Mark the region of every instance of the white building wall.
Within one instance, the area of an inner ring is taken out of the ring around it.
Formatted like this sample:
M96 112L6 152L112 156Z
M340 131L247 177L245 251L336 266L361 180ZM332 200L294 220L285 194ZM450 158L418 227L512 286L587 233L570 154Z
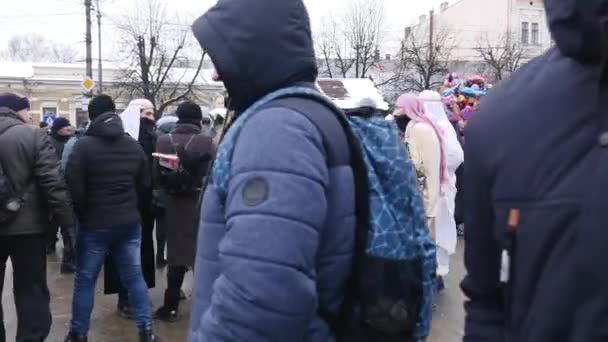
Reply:
M434 31L438 35L449 32L448 44L453 47L451 57L452 61L479 61L479 57L475 49L481 42L485 43L487 38L492 45L497 44L510 32L511 36L518 40L522 40L522 23L528 23L528 41L530 45L526 48L528 57L532 58L539 55L551 46L551 39L545 16L543 0L461 0L456 2L450 2L448 6L443 6L434 10ZM412 32L417 35L418 39L428 39L429 33L429 14L419 17L419 23L412 28ZM532 24L538 25L538 44L532 45Z

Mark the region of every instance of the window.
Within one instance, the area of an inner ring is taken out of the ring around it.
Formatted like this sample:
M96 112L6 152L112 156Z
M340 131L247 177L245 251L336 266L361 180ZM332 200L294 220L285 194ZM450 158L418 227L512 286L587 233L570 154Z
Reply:
M522 22L521 27L521 43L524 45L528 45L529 43L529 23L527 22Z
M540 45L539 32L539 23L532 23L531 28L531 43L534 45Z

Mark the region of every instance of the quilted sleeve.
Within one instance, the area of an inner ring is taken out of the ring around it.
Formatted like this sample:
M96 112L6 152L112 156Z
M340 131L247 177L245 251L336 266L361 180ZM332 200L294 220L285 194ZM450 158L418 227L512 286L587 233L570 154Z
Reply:
M316 316L317 296L315 274L315 258L319 244L319 239L327 214L326 192L329 178L321 136L317 128L304 116L286 109L274 108L258 113L247 122L240 133L232 160L232 172L226 205L227 232L219 246L220 275L215 284L209 308L203 315L201 329L205 341L295 341L304 339L311 319Z

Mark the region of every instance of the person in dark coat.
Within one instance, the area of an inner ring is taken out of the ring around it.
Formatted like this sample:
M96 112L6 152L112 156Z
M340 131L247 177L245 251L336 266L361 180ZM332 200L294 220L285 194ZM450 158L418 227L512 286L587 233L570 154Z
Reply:
M167 194L163 190L155 186L153 198L153 209L156 220L155 234L157 251L156 252L156 266L158 270L166 267L167 263L165 256L166 238L166 229L167 223L165 219L166 215ZM170 134L177 124L178 118L172 115L170 116L165 116L158 120L156 133L159 138L164 135Z
M47 338L51 326L50 297L47 285L46 250L46 237L50 216L54 217L57 223L64 227L71 227L73 223L73 211L69 194L59 163L48 134L36 127L30 126L29 103L27 99L11 93L0 94L0 163L6 176L22 200L21 208L11 221L0 223L0 298L2 294L7 261L10 256L13 272L13 289L18 323L17 334L7 340L12 341L42 341ZM0 341L6 341L2 310L0 303Z
M77 342L86 341L94 302L95 284L107 254L111 257L123 283L128 289L130 302L140 335L140 342L153 342L151 305L142 271L140 248L142 241L141 226L142 218L139 209L138 192L151 186L151 177L147 158L139 144L125 133L120 117L116 115L114 102L109 96L101 95L91 100L88 110L91 123L84 136L75 143L74 149L67 163L66 177L73 200L79 224L77 251L77 273L74 290L71 326L66 342Z
M61 268L61 273L66 274L71 274L75 272L73 242L73 232L69 231L68 227L61 227L52 219L48 237L47 254L51 254L55 251L57 240L57 234L60 229L64 247ZM51 136L51 140L58 158L61 161L65 145L73 135L73 130L70 121L62 116L53 121L50 134Z
M145 280L149 288L155 288L155 274L156 276L154 245L154 232L155 218L153 204L153 188L151 183L150 186L138 189L138 202L141 219L142 232L141 253L141 264ZM149 173L152 174L152 154L155 150L157 137L154 116L155 112L153 104L149 100L142 99L132 101L140 104L139 112L140 118L140 122L138 136L138 141L143 150L146 157ZM128 293L126 287L122 285L117 271L110 259L105 262L104 285L104 294L118 294L118 299L117 308L119 315L125 318L131 319L133 315L129 302Z
M180 161L194 182L186 185L176 191L176 186L171 183L179 181L170 177L171 172L155 161L155 178L160 188L168 195L164 220L166 225L168 266L167 277L168 286L165 293L164 304L156 313L155 318L169 322L177 320L181 288L188 268L193 267L195 258L199 216L198 205L203 179L207 176L208 167L215 154L215 148L211 137L207 134L202 132L201 122L203 118L201 108L193 102L185 102L180 104L177 110L178 121L176 126L169 135L164 135L158 139L156 152L164 154L177 154L184 158L188 157L188 162Z
M155 262L154 239L155 216L153 208L153 187L151 183L150 187L142 189L139 193L139 202L142 219L142 244L141 248L142 262L142 267L146 281L149 288L155 287L155 277L156 273ZM151 102L148 105L141 108L141 113L139 137L139 142L143 149L147 159L150 173L151 175L153 162L152 154L155 152L157 139L155 117L155 110ZM128 303L128 298L124 286L119 293L119 302Z
M313 110L299 102L294 108L284 105L260 109L241 129L232 160L228 201L224 204L212 178L202 203L195 271L195 290L189 342L244 341L251 342L274 341L324 342L336 340L330 324L322 318L321 311L330 316L339 314L352 267L355 237L355 183L348 140L334 113L320 105ZM193 24L193 31L200 44L209 54L229 94L229 109L235 113L234 120L264 96L287 87L299 85L314 90L317 70L308 13L302 0L219 0L217 4ZM307 115L314 115L325 122L316 125ZM218 155L223 152L220 144Z
M506 341L530 342L545 341L575 342L588 341L608 341L608 273L604 265L608 240L608 202L605 197L608 186L608 30L608 0L545 0L545 6L555 46L523 67L487 95L466 129L465 160L466 203L465 256L467 275L461 285L468 299L465 305L466 313L465 342Z

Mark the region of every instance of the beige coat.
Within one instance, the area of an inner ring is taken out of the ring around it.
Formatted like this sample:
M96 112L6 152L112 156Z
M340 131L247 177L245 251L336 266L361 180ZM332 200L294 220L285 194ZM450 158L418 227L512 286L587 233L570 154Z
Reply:
M424 190L422 195L427 218L432 219L437 216L439 200L440 200L441 188L440 172L441 166L441 150L439 138L431 125L426 123L415 123L412 121L408 126L406 133L406 141L408 145L409 153L418 173L424 176Z

